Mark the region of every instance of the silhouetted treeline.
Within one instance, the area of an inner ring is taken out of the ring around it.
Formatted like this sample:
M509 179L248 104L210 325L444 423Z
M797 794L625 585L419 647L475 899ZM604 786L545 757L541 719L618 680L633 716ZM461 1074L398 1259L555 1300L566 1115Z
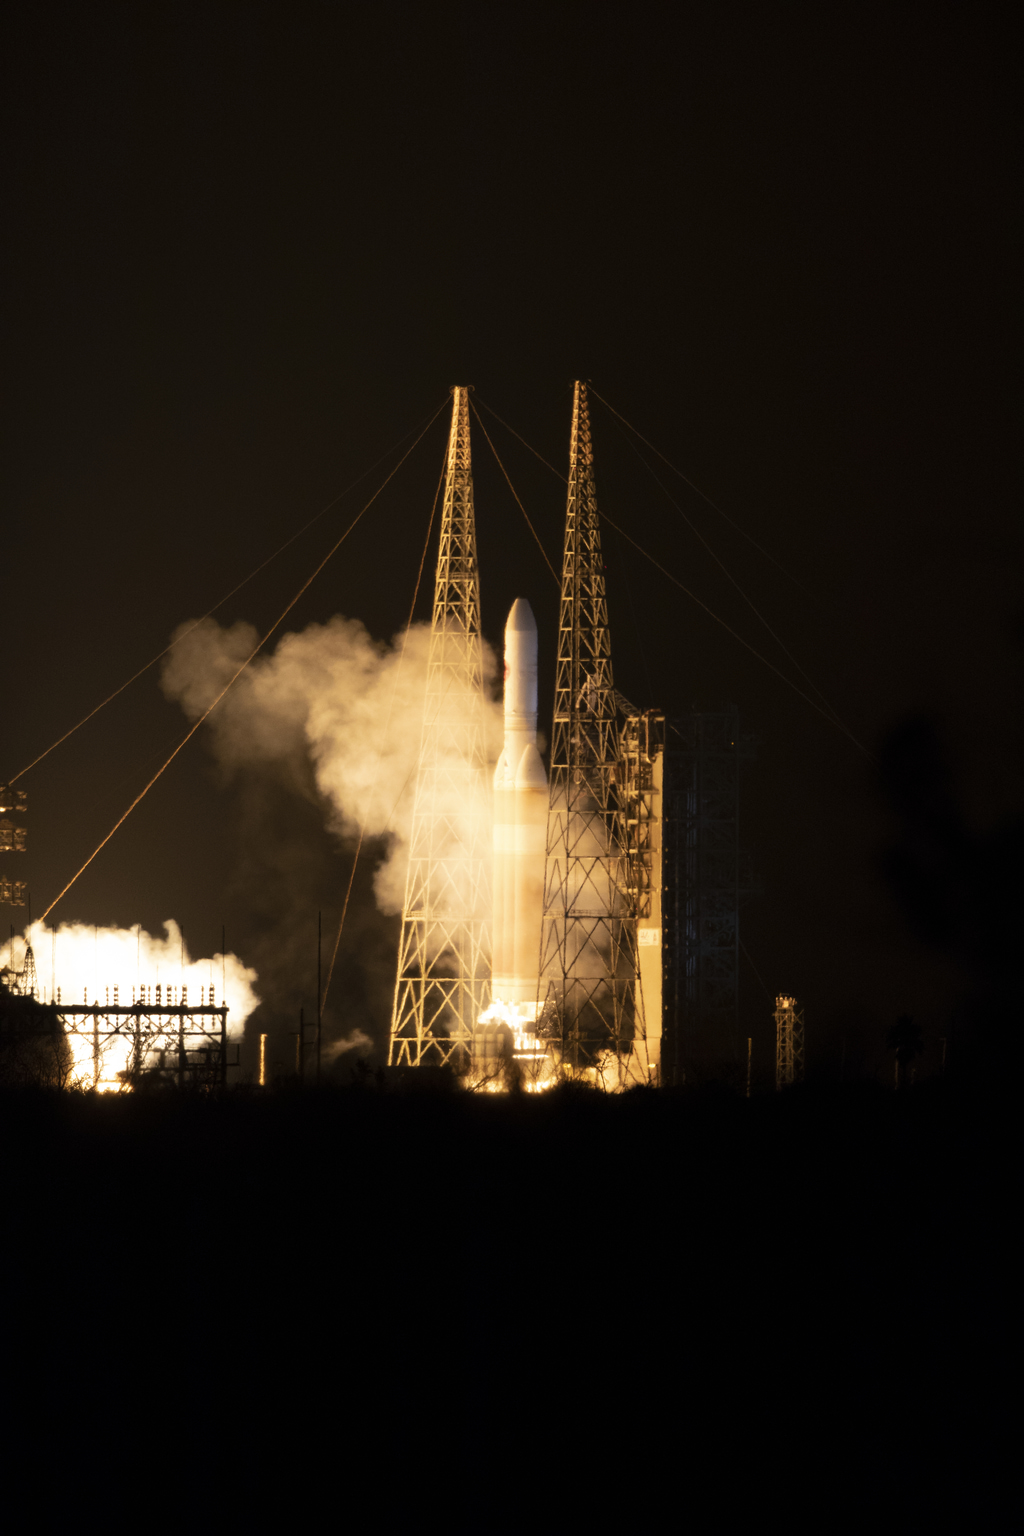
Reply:
M963 977L963 994L955 1010L959 1065L976 1069L986 1064L998 1073L1008 1068L1008 1056L1018 1059L1021 979L1021 933L1024 926L1024 817L1018 813L982 829L971 823L956 784L939 728L928 718L913 718L893 730L883 745L879 766L879 785L892 816L892 835L883 856L883 871L916 936L957 966Z
M972 1469L986 1415L981 1381L1001 1329L998 1294L1009 1129L988 1103L932 1082L904 1093L795 1091L748 1101L727 1092L601 1094L564 1089L536 1098L382 1091L371 1083L339 1093L236 1093L224 1099L13 1095L2 1100L6 1314L14 1343L18 1435L38 1472L39 1523L102 1497L106 1520L140 1517L137 1489L158 1487L175 1517L198 1527L268 1517L304 1522L327 1501L332 1517L384 1527L413 1515L458 1531L549 1530L601 1515L643 1530L713 1504L725 1520L786 1507L791 1518L979 1509Z

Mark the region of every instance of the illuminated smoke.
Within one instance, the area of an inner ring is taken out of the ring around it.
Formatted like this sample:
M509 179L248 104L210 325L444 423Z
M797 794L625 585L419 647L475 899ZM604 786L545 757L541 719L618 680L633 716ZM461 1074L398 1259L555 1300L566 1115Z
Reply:
M352 1052L356 1053L357 1057L362 1058L373 1048L373 1043L369 1036L358 1028L353 1030L349 1037L325 1043L322 1049L322 1056L325 1063L331 1063Z
M162 938L137 929L104 928L75 923L63 924L55 931L37 920L28 931L37 969L37 998L45 1002L128 1006L141 999L151 1006L214 1003L228 1006L228 1037L240 1042L246 1021L257 1005L256 972L232 955L193 960L185 948L177 922L167 920ZM121 1087L117 1074L127 1063L128 1039L111 1042L104 1052L100 1088ZM83 1079L91 1084L93 1075L92 1046L88 1040L73 1035L68 1037L74 1061ZM0 947L0 966L9 965L16 973L24 967L25 940L19 938Z
M339 617L283 637L273 654L256 659L209 718L215 755L229 775L244 769L284 774L298 793L307 793L308 766L312 764L316 785L331 807L330 830L351 840L362 829L367 837L389 839L373 879L377 905L383 913L398 913L402 908L422 725L430 626L417 624L408 631L403 655L400 635L390 644L374 641L360 621ZM188 719L197 719L256 644L256 630L242 622L226 630L209 618L192 628L186 622L176 633L182 636L164 664L161 682L166 695L180 703ZM470 824L483 814L488 849L491 823L489 786L482 782L478 795L460 795L448 811L453 842L471 839ZM490 702L484 710L487 754L496 760L503 730L501 706ZM484 646L485 679L490 685L497 673L493 653ZM449 782L460 781L460 765L452 760Z

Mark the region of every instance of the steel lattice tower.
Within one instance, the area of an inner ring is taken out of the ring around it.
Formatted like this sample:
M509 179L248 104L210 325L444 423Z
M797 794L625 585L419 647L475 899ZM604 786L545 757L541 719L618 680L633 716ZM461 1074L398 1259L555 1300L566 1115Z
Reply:
M631 1058L642 1027L642 1010L638 1008L636 902L631 898L620 788L620 728L613 682L610 640L586 385L575 385L555 686L540 983L545 1002L542 1029L556 1043L565 1066L575 1069L594 1065L601 1052L615 1052L618 1082L644 1074L640 1058Z
M463 1065L477 1019L490 1001L489 878L491 856L480 607L467 388L455 386L437 567L423 719L389 1051L391 1065Z
M776 998L776 1009L774 1016L776 1027L776 1090L802 1081L804 1077L804 1018L802 1010L797 1009L796 998L781 995Z

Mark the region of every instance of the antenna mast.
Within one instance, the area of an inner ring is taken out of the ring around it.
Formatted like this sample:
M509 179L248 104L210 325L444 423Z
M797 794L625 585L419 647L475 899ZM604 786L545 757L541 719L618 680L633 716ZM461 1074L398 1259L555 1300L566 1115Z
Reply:
M540 984L545 998L543 1027L569 1070L596 1068L601 1077L613 1051L616 1087L629 1080L646 1080L644 1052L634 1059L634 1048L643 1034L643 1013L638 999L636 903L629 892L623 805L620 798L620 729L614 687L586 384L575 385L561 596L552 743Z
M490 1001L489 868L491 857L479 585L470 443L468 388L457 386L454 391L422 730L389 1050L390 1065L467 1065L474 1026Z

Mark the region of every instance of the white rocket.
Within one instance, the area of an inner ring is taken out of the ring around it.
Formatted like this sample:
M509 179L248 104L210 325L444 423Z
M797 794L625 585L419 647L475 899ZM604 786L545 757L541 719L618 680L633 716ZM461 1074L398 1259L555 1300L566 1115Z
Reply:
M504 716L505 744L494 774L494 848L492 994L495 1003L514 1005L521 1020L533 1019L537 996L545 865L548 781L537 746L537 628L529 603L521 597L514 602L505 629Z

